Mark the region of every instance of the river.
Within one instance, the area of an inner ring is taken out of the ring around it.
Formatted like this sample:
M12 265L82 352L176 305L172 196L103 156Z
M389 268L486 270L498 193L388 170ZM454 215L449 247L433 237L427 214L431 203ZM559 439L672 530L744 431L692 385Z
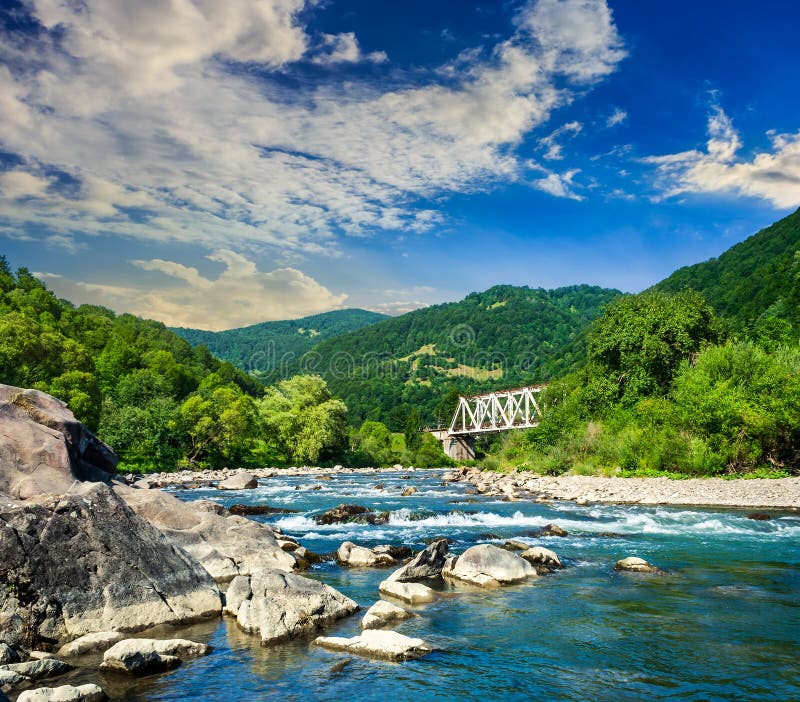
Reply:
M423 702L433 700L800 700L800 514L775 512L771 521L752 521L740 510L512 502L466 494L464 484L442 484L439 470L411 473L336 474L326 482L310 476L268 478L256 489L232 493L206 489L174 492L184 500L210 499L223 503L267 504L299 511L266 518L319 554L334 551L345 539L361 545L404 544L418 550L432 537L447 536L455 553L481 541L501 544L510 537L549 547L561 557L566 569L517 586L490 591L442 585L443 596L434 603L414 608L420 616L395 627L403 634L418 636L437 649L420 660L394 664L327 652L306 641L261 649L257 638L239 632L230 618L197 628L196 635L214 646L213 654L128 691L124 698L133 702L172 700L382 700ZM342 591L367 608L376 601L378 584L390 570L344 569L329 561L308 573ZM389 524L318 526L311 517L344 501L391 512ZM639 555L671 573L665 577L614 572L615 561L629 555ZM333 635L351 636L360 632L358 614L326 630ZM569 531L568 537L535 538L535 530L552 522ZM408 498L399 494L410 485L419 490ZM350 662L338 672L331 667L347 658Z

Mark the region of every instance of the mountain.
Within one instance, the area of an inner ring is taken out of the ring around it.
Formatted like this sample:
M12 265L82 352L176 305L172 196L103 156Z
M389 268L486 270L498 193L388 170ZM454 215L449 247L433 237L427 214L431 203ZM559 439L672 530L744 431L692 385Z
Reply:
M717 258L680 269L654 287L668 293L691 289L703 294L719 315L728 319L737 327L748 328L754 326L762 315L783 318L800 330L800 209L731 248Z
M361 309L344 309L306 317L294 320L265 322L245 327L216 332L185 328L171 328L174 332L188 341L192 346L203 344L218 358L229 361L238 367L267 380L284 373L279 372L290 362L300 357L321 341L357 330L385 319L386 315Z
M418 410L424 423L444 419L450 408L438 405L455 391L467 393L543 381L563 373L579 364L585 358L584 331L608 302L620 295L619 291L584 285L549 290L501 285L480 293L472 293L460 302L435 305L372 324L360 330L317 343L312 352L289 367L288 372L312 372L322 374L334 394L342 398L350 410L350 421L357 424L366 419L384 420L394 431L401 430L412 407Z

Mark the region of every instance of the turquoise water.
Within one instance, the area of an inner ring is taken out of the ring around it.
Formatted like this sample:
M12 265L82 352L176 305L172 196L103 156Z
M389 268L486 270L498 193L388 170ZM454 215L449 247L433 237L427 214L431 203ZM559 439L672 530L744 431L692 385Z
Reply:
M437 649L431 656L398 665L328 652L301 641L266 650L229 620L200 628L195 635L215 645L213 654L128 692L126 700L385 700L422 702L428 700L799 700L800 688L800 515L774 513L771 522L747 520L745 511L508 502L465 495L464 485L441 485L439 472L427 471L404 481L404 473L347 475L322 483L310 477L271 478L256 490L233 493L202 490L175 492L183 499L213 499L224 504L243 503L289 507L301 512L267 518L315 552L332 552L346 539L363 545L405 544L419 550L432 537L447 536L456 554L475 543L518 538L554 549L566 564L564 571L522 585L489 591L442 586L443 596L434 603L415 608L420 616L397 627L400 632L425 639ZM333 563L322 563L309 574L353 597L366 610L377 598L377 586L389 570L345 570ZM391 511L390 524L317 526L310 517L343 501ZM671 572L667 578L613 572L614 561L637 554ZM359 614L328 629L330 634L349 636L359 633ZM568 537L535 538L536 528L555 522L570 532ZM420 491L403 499L398 492L412 484ZM330 667L347 658L351 661L338 673Z

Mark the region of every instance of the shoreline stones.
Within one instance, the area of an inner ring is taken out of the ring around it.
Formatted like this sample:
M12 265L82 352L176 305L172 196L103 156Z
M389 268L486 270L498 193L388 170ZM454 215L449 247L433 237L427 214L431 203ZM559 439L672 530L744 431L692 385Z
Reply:
M313 642L317 645L333 651L340 651L392 661L408 660L420 657L430 653L433 649L420 638L411 638L390 630L367 629L357 636L351 638L333 637L319 637Z

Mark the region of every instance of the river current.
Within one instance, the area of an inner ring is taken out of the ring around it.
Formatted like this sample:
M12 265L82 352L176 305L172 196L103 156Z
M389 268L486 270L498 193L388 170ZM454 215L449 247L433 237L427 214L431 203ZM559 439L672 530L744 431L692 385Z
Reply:
M800 700L800 514L773 512L771 521L750 521L746 510L513 502L466 494L464 484L442 484L440 471L405 473L334 474L327 482L311 476L268 478L255 490L230 493L206 489L175 492L182 500L211 499L224 504L264 504L298 511L258 518L277 525L315 553L331 553L345 540L362 545L405 544L419 551L432 537L448 537L454 554L483 541L500 545L509 537L545 546L557 552L566 568L523 585L488 590L442 585L443 595L434 603L413 608L420 616L397 625L398 632L422 638L437 650L422 659L396 664L325 651L305 640L263 650L256 637L241 633L230 618L194 628L191 635L215 646L212 654L126 692L125 699L136 702L176 700L389 700L393 702L446 700ZM328 561L314 567L308 575L328 583L367 608L378 599L377 585L391 570L346 569ZM312 517L345 501L391 513L388 524L318 526ZM666 577L614 572L614 562L631 554L642 557L671 573ZM360 632L360 613L325 630L329 635L352 636ZM567 530L569 536L536 538L537 529L552 522ZM399 494L410 485L419 490L408 498ZM341 670L333 666L349 659Z

